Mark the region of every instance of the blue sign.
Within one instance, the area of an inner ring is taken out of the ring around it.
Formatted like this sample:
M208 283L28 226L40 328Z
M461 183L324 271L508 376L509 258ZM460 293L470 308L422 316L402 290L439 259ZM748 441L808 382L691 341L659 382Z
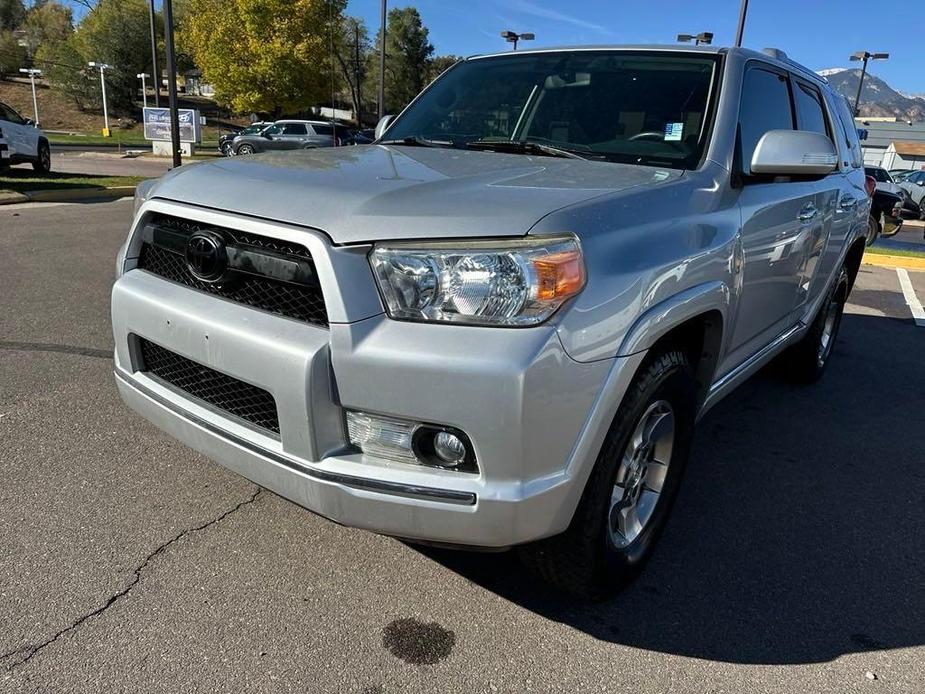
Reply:
M171 141L170 109L164 108L145 107L143 111L143 117L144 135L147 140L162 141ZM201 142L201 131L198 111L191 109L178 109L180 142L197 143Z

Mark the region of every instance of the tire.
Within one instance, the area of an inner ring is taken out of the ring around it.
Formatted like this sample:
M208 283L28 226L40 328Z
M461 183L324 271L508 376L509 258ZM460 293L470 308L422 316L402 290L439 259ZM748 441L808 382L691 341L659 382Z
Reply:
M255 148L251 145L247 144L243 144L238 147L236 151L237 155L250 155L255 153Z
M843 266L839 271L818 313L806 334L801 340L783 353L779 360L779 364L790 379L801 383L813 383L819 380L829 362L839 330L845 303L848 296L850 283L847 270Z
M34 171L43 174L48 174L51 170L51 155L49 143L45 140L41 140L38 145L38 156L32 163Z
M870 246L877 241L882 231L882 227L879 221L872 212L868 216L866 246Z
M612 423L569 528L563 534L520 547L519 553L524 564L552 586L581 599L599 600L616 592L633 579L649 556L664 526L680 484L691 446L697 403L694 374L684 352L671 350L657 353L647 360L634 379ZM638 500L648 499L645 517L642 503L635 503L637 517L641 524L633 535L625 524L634 494ZM651 443L651 451L633 442L660 411L662 416L641 439ZM666 417L670 417L674 436L665 448ZM634 451L640 460L650 459L640 467L627 462ZM661 476L661 492L652 501L651 494ZM655 462L665 457L667 465Z

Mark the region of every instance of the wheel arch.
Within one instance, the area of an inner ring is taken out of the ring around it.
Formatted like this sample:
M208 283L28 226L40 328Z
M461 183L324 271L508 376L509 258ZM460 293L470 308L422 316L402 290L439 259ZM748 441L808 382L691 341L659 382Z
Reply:
M855 240L846 255L844 263L849 275L849 293L852 289L859 271L866 246L866 237L862 237Z

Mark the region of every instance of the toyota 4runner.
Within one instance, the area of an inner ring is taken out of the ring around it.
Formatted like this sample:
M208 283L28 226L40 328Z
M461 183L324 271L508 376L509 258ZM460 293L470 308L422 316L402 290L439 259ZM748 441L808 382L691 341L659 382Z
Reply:
M861 262L869 207L860 148L849 106L818 76L776 51L678 47L615 47L535 50L467 58L446 71L366 146L268 154L185 166L138 190L133 227L118 257L112 300L116 380L124 401L165 431L262 486L338 522L412 540L473 548L519 547L526 563L553 584L578 595L603 596L630 578L650 552L676 496L698 417L772 358L780 356L792 377L813 382L828 365L844 305Z

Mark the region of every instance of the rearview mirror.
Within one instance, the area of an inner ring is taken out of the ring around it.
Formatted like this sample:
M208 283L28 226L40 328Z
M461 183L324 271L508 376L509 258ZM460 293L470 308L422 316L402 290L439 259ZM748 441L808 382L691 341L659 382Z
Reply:
M758 142L752 157L750 168L751 174L794 175L825 175L835 170L838 162L838 154L832 141L826 136L815 132L787 130L771 130L764 134Z
M394 116L391 115L384 115L377 124L375 128L374 135L376 140L380 139L391 122Z

